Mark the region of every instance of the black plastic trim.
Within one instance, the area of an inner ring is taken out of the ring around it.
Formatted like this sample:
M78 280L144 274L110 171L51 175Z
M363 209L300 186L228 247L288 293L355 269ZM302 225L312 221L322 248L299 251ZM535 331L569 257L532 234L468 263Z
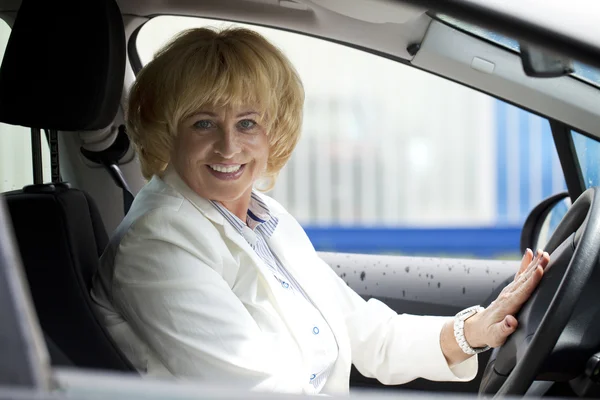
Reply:
M41 137L41 132L39 128L31 128L31 140L32 158L33 180L34 184L43 184L43 162L42 158Z
M61 181L60 168L59 145L58 142L58 131L54 129L45 130L48 142L50 152L51 170L51 180L53 183L57 183Z
M528 247L534 251L535 240L539 235L542 224L539 222L543 221L551 210L553 206L563 199L570 196L567 192L560 192L545 199L532 210L524 223L520 239L520 250L523 255Z
M570 197L573 202L583 193L586 187L575 151L574 144L571 133L571 128L565 124L551 119L550 123L552 134L563 172Z

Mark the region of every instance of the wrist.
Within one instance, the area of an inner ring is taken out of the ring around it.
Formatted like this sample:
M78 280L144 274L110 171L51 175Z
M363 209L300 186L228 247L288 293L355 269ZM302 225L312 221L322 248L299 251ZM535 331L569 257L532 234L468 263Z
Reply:
M483 326L483 314L485 311L476 314L466 320L464 326L464 333L465 339L469 345L473 348L482 348L487 346L487 342L485 338Z

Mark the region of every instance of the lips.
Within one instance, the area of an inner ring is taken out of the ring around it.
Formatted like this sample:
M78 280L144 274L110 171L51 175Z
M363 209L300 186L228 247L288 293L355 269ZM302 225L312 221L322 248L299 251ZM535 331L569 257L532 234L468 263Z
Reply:
M227 173L233 173L238 171L239 169L243 164L210 164L209 167L218 172Z
M221 180L235 180L239 178L243 173L247 164L211 164L206 166L207 168L212 175Z

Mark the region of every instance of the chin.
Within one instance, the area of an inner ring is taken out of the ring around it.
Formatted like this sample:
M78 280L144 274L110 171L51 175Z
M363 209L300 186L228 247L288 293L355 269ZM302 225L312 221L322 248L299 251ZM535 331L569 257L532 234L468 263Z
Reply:
M248 190L246 187L241 187L237 188L226 188L228 189L220 188L215 188L215 190L208 192L212 194L211 199L222 202L229 202L237 200L243 196Z

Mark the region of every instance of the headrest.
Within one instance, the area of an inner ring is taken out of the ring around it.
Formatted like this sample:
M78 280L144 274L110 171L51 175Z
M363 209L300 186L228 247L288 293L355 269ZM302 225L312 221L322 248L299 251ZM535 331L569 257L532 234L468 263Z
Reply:
M115 0L23 0L20 7L9 39L0 70L0 122L31 127L71 131L102 129L111 123L117 113L122 93L126 58L125 32L122 17Z

